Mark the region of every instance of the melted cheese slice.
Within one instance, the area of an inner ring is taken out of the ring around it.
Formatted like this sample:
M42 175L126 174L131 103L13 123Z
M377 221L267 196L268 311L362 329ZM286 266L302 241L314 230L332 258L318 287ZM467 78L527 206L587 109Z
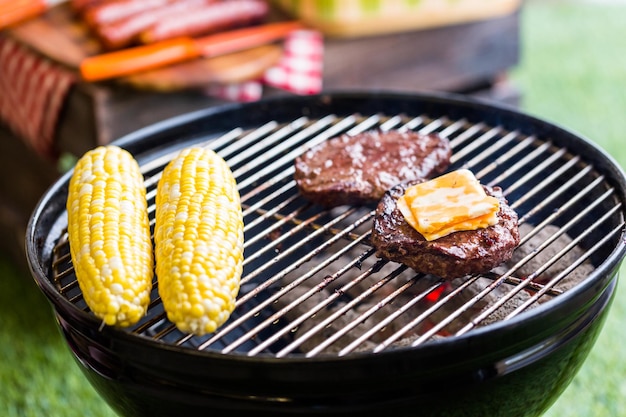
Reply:
M397 205L407 222L428 240L431 241L457 231L475 230L494 225L498 222L497 215L499 208L499 200L486 194L483 188L472 172L466 169L460 169L431 180L408 188L405 193L398 201Z

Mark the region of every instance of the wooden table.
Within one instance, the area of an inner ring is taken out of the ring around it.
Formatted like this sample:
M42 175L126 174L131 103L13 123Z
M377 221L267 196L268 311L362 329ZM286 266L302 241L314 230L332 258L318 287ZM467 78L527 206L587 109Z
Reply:
M412 92L444 91L467 94L515 105L521 95L507 79L508 72L518 63L520 47L519 12L501 18L398 34L352 39L329 39L325 40L324 88L329 91L343 89L390 89ZM107 143L126 134L164 119L225 102L207 97L196 91L170 93L144 92L104 83L100 84L80 84L74 88L68 99L59 124L57 141L62 152L78 155L99 144ZM27 222L34 207L43 193L60 176L56 161L46 160L30 151L21 140L0 124L0 232L3 237L0 248L24 266L23 237ZM267 94L288 94L280 91L271 91Z

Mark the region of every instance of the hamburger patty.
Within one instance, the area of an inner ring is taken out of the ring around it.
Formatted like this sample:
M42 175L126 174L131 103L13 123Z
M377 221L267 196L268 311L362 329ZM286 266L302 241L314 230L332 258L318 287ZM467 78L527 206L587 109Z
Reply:
M448 140L436 134L426 135L411 131L371 131L353 136L345 135L333 138L307 151L295 160L295 179L301 194L309 200L327 207L332 207L346 204L357 205L379 200L388 189L402 181L427 179L436 174L442 173L450 164L451 148Z
M408 224L397 207L396 202L414 182L400 184L389 190L382 198L377 207L372 231L371 242L377 251L377 256L389 260L402 263L418 272L435 275L445 279L452 279L475 273L485 273L511 258L514 250L519 245L518 217L514 210L510 208L499 187L482 186L487 194L499 199L498 223L490 227L469 231L458 231L428 242L418 231Z

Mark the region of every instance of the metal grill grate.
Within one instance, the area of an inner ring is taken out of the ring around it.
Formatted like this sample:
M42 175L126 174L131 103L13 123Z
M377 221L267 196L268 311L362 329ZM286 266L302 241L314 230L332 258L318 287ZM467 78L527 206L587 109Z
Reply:
M625 226L616 193L584 159L548 141L498 127L440 118L352 114L348 117L328 116L317 119L300 118L287 123L271 122L252 130L235 129L215 139L199 138L193 143L211 147L227 160L237 178L244 210L245 232L245 264L237 306L230 320L215 333L201 338L180 333L166 318L159 298L156 280L147 316L128 331L142 337L193 349L275 356L333 354L342 356L357 351L380 351L402 345L418 346L432 339L463 334L478 326L509 319L564 292L589 276ZM435 131L451 140L453 153L451 169L470 168L484 184L501 186L512 208L518 211L522 240L513 260L486 275L472 276L448 282L378 259L368 242L374 207L322 209L300 198L293 180L293 161L303 150L342 133L355 134L372 129L410 129L426 133ZM87 310L73 273L66 236L62 236L53 250L53 279L60 293L81 309ZM172 148L142 165L153 220L155 187L162 169L178 150Z

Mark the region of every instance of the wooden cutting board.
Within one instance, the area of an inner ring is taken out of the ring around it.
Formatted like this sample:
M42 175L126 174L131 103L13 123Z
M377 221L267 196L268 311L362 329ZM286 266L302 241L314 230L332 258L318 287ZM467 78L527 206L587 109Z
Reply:
M175 91L205 87L212 84L225 84L257 79L264 71L277 63L282 55L282 46L271 44L219 57L195 59L187 62L120 78L113 81L139 89L159 91ZM89 32L88 28L76 18L68 5L64 4L53 8L43 15L15 26L8 31L10 36L56 62L78 72L79 65L84 58L104 52L98 42Z

